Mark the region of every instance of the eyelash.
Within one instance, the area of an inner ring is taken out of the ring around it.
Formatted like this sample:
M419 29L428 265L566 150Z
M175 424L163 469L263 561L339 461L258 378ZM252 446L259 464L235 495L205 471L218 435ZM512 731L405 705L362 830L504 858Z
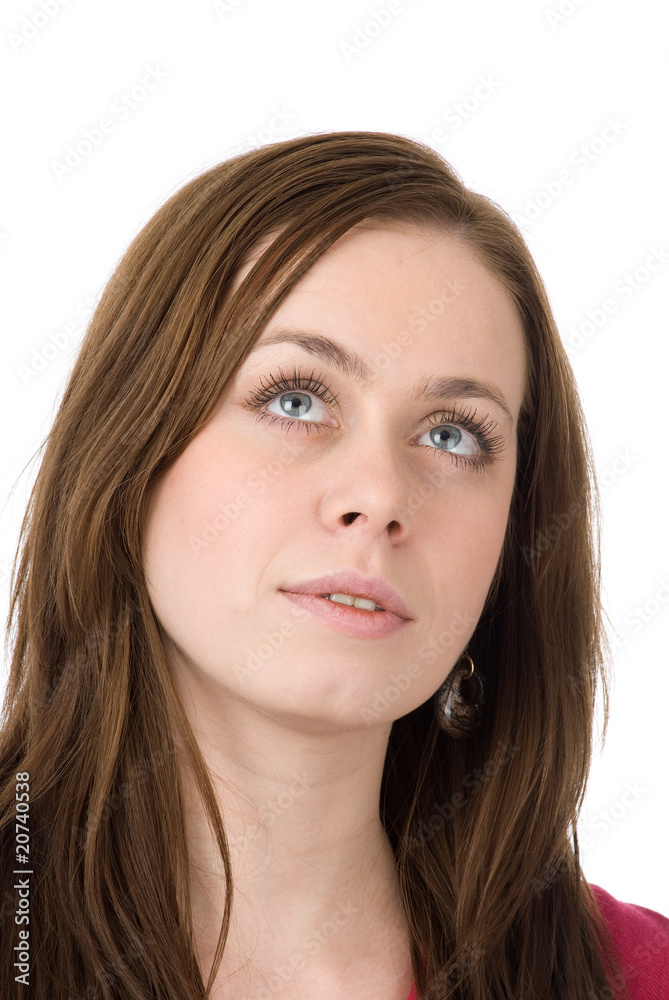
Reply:
M492 436L490 432L496 425L492 419L483 420L475 418L476 409L469 408L465 411L452 408L432 415L429 419L429 427L448 425L463 427L475 438L482 452L482 456L466 456L436 448L429 449L440 455L448 455L458 464L462 463L475 471L483 471L494 460L494 456L503 450L504 435ZM246 401L246 405L253 410L259 410L277 397L297 390L315 395L329 406L337 406L337 397L319 377L314 378L314 372L306 379L302 374L302 369L293 368L293 377L286 376L279 368L280 377L270 374L269 379L254 390ZM308 433L323 426L314 421L305 421L289 417L283 417L261 410L256 417L258 421L270 419L270 426L276 423L287 429L295 425L305 426Z

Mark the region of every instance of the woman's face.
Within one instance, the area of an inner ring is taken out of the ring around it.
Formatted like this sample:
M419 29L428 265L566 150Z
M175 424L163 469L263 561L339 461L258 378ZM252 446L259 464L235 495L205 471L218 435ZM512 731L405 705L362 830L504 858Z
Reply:
M390 723L430 698L454 666L480 618L503 544L516 468L516 426L524 389L524 335L510 294L456 238L409 225L363 224L354 227L321 256L281 304L226 390L215 413L156 486L145 527L144 558L150 598L167 637L168 652L178 680L208 706L262 713L307 731L322 732ZM334 604L320 597L304 600L288 596L290 589L322 576L348 570L385 580L405 602L410 621L374 611L338 608L343 628L313 613ZM375 637L348 630L342 614L352 622L369 615L396 627ZM357 355L368 370L364 382L334 362L335 352ZM285 331L331 340L337 347L271 342ZM439 381L458 380L431 397L418 391ZM252 264L250 260L235 280L237 286Z

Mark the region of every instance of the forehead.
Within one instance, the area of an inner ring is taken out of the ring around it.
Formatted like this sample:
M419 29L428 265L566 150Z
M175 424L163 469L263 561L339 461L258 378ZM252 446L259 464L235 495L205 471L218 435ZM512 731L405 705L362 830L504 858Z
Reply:
M469 247L452 234L435 227L367 220L351 228L322 254L296 284L272 316L252 350L277 341L284 331L322 335L358 355L353 365L373 384L374 357L399 340L411 348L403 352L402 363L420 367L449 364L452 374L506 379L505 395L520 408L524 388L525 338L520 317L512 296ZM239 283L277 234L271 234L254 252L235 279Z
M447 253L451 250L454 261L457 256L462 256L482 268L472 251L444 228L410 221L390 221L371 219L364 219L352 226L328 248L308 270L308 276L326 271L333 273L349 265L361 257L387 255L396 256L400 262L406 255L406 245L415 244L418 250L437 244ZM273 230L254 246L238 269L232 281L232 288L236 289L267 248L281 235L279 230ZM416 252L410 248L409 253Z
M326 300L333 297L343 307L339 287L343 281L347 288L347 300L367 300L378 313L388 299L388 284L392 285L392 308L407 294L427 300L422 305L432 305L431 316L438 316L440 306L460 300L470 311L481 315L486 306L493 303L496 311L503 309L507 320L512 313L514 320L520 321L513 299L501 282L463 240L439 227L409 222L390 222L367 219L353 226L324 252L292 288L286 299L293 301L315 293ZM274 231L263 239L250 253L233 278L232 288L236 289L263 253L280 234ZM442 302L433 302L435 288L437 293L443 290Z

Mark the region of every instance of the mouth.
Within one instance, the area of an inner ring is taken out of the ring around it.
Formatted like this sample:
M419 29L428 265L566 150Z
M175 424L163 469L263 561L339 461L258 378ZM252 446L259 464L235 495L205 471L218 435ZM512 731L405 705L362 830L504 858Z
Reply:
M354 569L346 569L298 583L292 581L283 585L280 589L287 593L311 597L317 605L324 601L336 608L361 611L371 616L389 614L399 620L410 621L415 617L401 596L385 578L380 576L372 577L365 575Z
M361 639L379 639L391 635L409 624L410 619L405 619L390 611L383 608L371 599L336 593L332 594L319 594L297 593L285 590L280 590L286 598L306 611L311 619L324 624L333 629Z

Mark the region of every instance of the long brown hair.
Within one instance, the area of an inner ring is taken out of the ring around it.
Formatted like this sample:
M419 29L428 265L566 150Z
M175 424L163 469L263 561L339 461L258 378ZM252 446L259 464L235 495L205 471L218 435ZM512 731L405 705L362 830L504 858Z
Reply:
M518 427L517 474L503 550L488 600L468 647L487 688L481 732L465 740L453 740L437 726L432 699L393 723L383 777L380 812L396 857L400 889L410 934L414 975L421 998L471 1000L606 997L607 982L601 952L610 947L579 864L576 824L589 769L597 691L607 715L607 649L600 603L598 496L589 441L576 386L539 274L517 227L499 206L467 188L450 166L428 146L397 134L344 132L305 136L254 150L224 162L188 183L159 210L129 246L95 310L48 437L19 537L7 625L14 641L0 737L0 846L5 883L2 909L0 993L5 1000L24 995L16 981L17 944L30 951L30 995L37 1000L55 996L192 1000L206 996L224 950L233 896L229 850L209 774L176 692L143 574L141 539L149 491L212 415L224 390L273 313L306 270L349 228L364 219L410 221L449 232L475 254L514 298L525 332L528 380ZM217 955L205 987L194 949L180 764L192 769L221 852L228 888ZM13 922L20 905L17 869L17 816L29 831L29 924ZM233 294L231 280L262 240L278 233ZM18 775L28 787L29 812L18 806Z

